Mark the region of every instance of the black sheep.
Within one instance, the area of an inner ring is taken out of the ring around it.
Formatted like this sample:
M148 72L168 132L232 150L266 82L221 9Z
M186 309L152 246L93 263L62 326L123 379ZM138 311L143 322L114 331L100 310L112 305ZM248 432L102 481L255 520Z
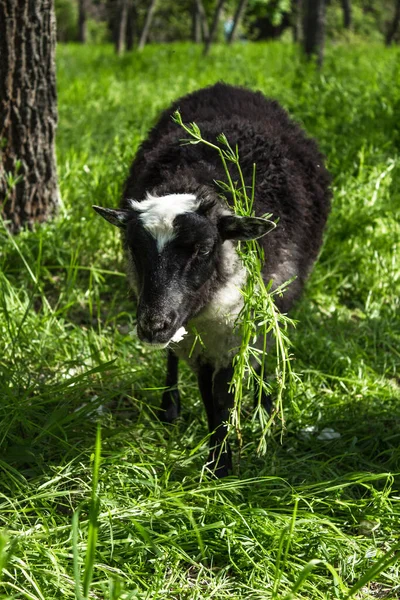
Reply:
M238 332L232 327L242 305L241 287L245 280L245 271L235 249L237 241L259 238L266 257L262 275L267 283L272 279L274 288L295 277L279 304L279 308L286 313L301 293L304 283L321 246L323 232L330 206L330 178L315 141L309 138L276 101L266 99L261 93L220 83L179 99L164 112L139 149L126 182L120 210L95 208L105 218L122 229L128 261L128 276L138 302L137 313L139 339L156 347L172 345L168 352L168 374L161 407L161 419L170 422L180 414L180 400L177 388L178 357L185 358L197 373L200 391L205 405L211 437L209 467L219 476L225 476L231 468L230 450L226 442L226 425L233 398L227 387L232 377L233 349L238 346ZM184 133L170 117L179 108L183 122L196 122L204 139L215 142L218 135L224 133L232 147L238 146L241 168L246 182L251 183L254 163L256 164L255 217L237 217L227 206L215 181L226 181L226 176L218 153L204 144L182 145ZM279 219L278 227L269 235L263 237L270 225L259 216L272 212L274 219ZM190 357L194 339L193 325L205 345L197 343ZM269 397L263 397L264 406L269 407ZM179 339L184 327L188 330L183 339Z

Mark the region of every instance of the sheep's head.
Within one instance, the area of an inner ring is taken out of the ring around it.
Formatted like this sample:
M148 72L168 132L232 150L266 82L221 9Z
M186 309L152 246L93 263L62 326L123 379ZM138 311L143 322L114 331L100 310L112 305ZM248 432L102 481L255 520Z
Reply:
M129 201L129 208L116 210L93 206L95 210L107 220L123 230L130 269L131 283L138 300L137 319L138 324L137 331L140 339L152 345L167 345L179 329L200 311L210 299L212 292L222 285L226 276L226 255L223 251L223 244L229 240L248 240L260 237L269 231L270 223L264 219L255 217L238 217L222 205L219 199L200 199L191 194L173 194L161 197L148 196L141 202Z

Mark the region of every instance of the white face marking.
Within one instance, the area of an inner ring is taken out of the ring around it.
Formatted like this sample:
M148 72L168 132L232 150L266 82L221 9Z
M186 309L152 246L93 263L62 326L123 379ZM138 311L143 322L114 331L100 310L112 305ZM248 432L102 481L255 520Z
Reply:
M129 200L131 207L140 213L140 219L145 229L153 236L156 241L158 250L160 253L164 246L175 237L173 222L176 216L183 213L192 212L198 208L200 201L192 194L172 194L160 197L157 197L147 194L146 199L140 202L133 200Z

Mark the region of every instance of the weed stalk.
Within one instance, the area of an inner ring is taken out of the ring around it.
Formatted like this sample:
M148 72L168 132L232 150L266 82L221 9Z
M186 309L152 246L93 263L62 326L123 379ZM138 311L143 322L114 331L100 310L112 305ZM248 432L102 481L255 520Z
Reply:
M291 391L296 376L291 367L290 341L288 335L289 327L295 322L279 311L274 299L278 295L282 295L291 281L272 290L272 281L265 283L262 274L262 269L264 262L264 252L256 240L247 242L239 242L237 251L247 273L246 283L241 291L243 298L243 306L234 325L240 332L240 344L233 359L234 372L230 385L234 395L234 406L231 412L231 424L235 429L241 446L241 406L245 391L253 386L258 390L258 401L255 416L260 420L261 434L257 452L264 454L267 446L266 441L268 432L276 414L284 425L283 396L285 391ZM177 110L172 118L190 137L182 140L182 144L204 144L217 152L221 160L226 176L226 182L217 182L224 197L229 194L232 198L234 212L240 216L254 216L254 203L256 184L256 165L253 164L251 185L247 187L241 167L238 148L233 149L223 132L217 138L217 144L204 139L196 123L185 124ZM268 347L267 341L271 336L275 341L276 366L275 371L276 383L276 402L271 415L267 415L261 404L262 395L272 393L271 385L265 381L265 369ZM278 224L271 220L272 214L267 214L262 216L270 222L272 231ZM232 174L228 164L233 165L233 171L237 176L237 180Z

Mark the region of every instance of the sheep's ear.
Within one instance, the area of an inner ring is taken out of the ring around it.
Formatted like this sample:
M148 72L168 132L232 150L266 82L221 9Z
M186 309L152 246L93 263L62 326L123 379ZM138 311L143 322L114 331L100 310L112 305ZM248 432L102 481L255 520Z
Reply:
M122 229L126 228L127 222L133 218L134 212L129 210L121 209L118 210L100 207L93 204L93 209L105 219L114 225Z
M223 240L238 240L247 241L256 239L262 237L271 230L271 222L263 218L257 217L242 217L231 215L224 216L219 219L218 228L221 236Z

